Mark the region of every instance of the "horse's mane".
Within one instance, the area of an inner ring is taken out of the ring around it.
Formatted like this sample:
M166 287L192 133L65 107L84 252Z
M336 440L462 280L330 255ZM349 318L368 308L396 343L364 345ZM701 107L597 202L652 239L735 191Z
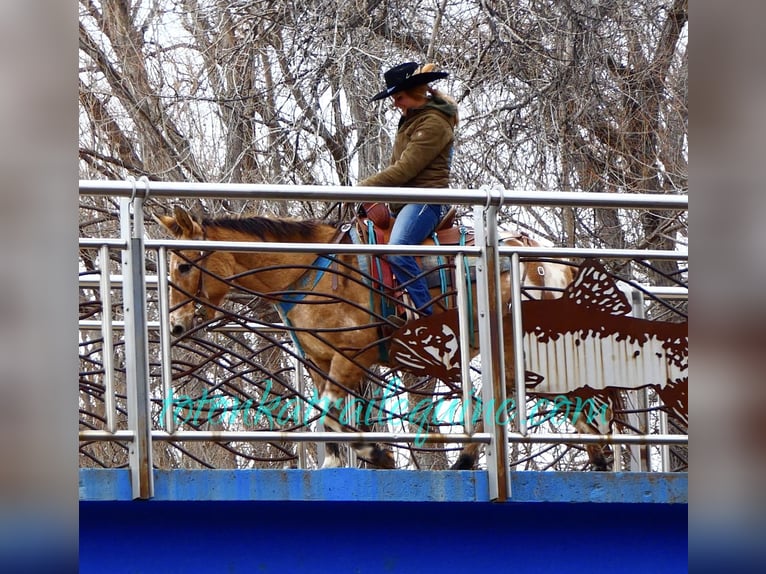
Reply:
M206 218L201 221L203 227L217 227L260 237L263 241L268 236L279 238L294 237L301 239L311 239L319 229L327 225L327 223L319 220L299 220L261 217L256 216L237 218L218 218L214 219Z

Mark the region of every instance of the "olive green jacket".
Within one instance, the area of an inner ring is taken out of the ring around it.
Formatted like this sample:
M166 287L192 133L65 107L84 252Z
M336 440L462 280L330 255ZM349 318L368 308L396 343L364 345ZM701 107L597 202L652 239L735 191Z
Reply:
M453 130L457 109L455 105L437 97L433 97L423 107L411 110L400 121L395 140L390 165L378 173L359 182L359 186L394 187L447 188L449 184L450 169L454 138ZM402 204L390 204L391 211L397 213L401 208Z

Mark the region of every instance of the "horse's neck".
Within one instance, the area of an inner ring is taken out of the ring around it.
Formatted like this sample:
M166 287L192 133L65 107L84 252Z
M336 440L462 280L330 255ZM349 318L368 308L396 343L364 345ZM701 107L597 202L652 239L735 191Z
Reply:
M287 289L302 277L318 261L318 255L313 253L300 253L287 251L230 252L233 267L231 275L240 276L237 282L248 288L265 292L278 291ZM267 237L266 242L283 243L328 243L332 241L335 233L331 226L318 228L316 236L308 240L288 237ZM243 233L212 228L207 233L207 239L225 241L265 241ZM249 272L263 268L262 272Z

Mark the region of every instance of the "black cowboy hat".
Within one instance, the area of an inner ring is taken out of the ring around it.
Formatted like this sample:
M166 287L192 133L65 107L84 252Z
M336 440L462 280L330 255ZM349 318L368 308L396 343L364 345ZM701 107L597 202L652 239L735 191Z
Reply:
M401 91L447 77L449 74L446 72L429 72L415 73L420 67L418 63L412 62L407 62L394 67L383 73L387 88L372 97L370 101L375 101L392 95Z

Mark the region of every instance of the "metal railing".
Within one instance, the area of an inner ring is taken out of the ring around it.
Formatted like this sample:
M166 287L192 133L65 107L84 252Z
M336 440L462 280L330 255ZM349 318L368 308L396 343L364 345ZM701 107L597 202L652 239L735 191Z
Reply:
M120 284L123 291L123 320L113 320L111 312L104 312L101 321L81 321L81 329L100 329L103 339L105 420L104 429L81 429L80 441L121 441L129 444L129 462L134 498L150 498L153 494L152 461L152 441L280 441L304 443L308 441L411 443L417 439L427 443L480 443L485 445L491 499L504 500L511 496L508 445L515 443L556 443L646 445L687 445L689 436L672 434L630 435L591 435L564 433L529 433L526 424L526 390L523 377L516 377L515 394L519 425L518 432L512 432L494 417L487 416L486 432L474 433L468 418L463 433L227 431L193 431L177 429L171 408L165 410L162 430L152 428L150 413L148 328L159 329L163 401L172 400L171 341L168 318L167 250L200 249L202 242L146 239L144 231L143 202L148 198L218 198L258 200L358 201L433 202L433 192L415 189L155 182L141 181L80 181L80 195L120 197L120 238L81 238L79 247L98 251L99 279L83 276L80 285L100 290L102 309L111 310L111 288ZM450 204L474 205L476 246L414 246L252 243L207 241L204 250L251 251L287 251L319 254L360 253L396 253L476 258L482 393L484 401L505 404L502 326L502 307L498 289L500 257L511 257L512 283L511 315L516 373L525 373L521 313L521 280L517 271L521 256L687 260L686 253L655 250L508 247L498 242L497 211L504 205L518 205L687 210L688 196L594 193L533 192L494 190L450 190ZM124 329L128 429L118 429L115 420L113 330ZM464 282L456 281L462 349L468 349L468 334ZM157 289L158 321L149 322L147 312L147 284ZM463 400L470 405L473 390L468 369L468 356L463 354ZM109 274L109 250L121 250L122 275ZM145 264L148 250L157 252L157 275L146 277ZM667 296L683 298L685 289L661 288ZM299 459L305 460L305 451L299 451ZM463 273L463 265L457 264L458 273Z

